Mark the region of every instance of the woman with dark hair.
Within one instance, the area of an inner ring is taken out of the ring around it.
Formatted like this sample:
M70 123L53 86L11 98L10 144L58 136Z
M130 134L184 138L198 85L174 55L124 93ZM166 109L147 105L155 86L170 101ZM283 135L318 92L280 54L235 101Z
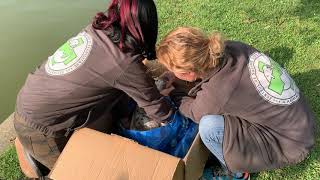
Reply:
M48 168L51 169L75 128L87 127L91 124L97 124L98 119L107 124L110 117L110 110L122 94L126 94L135 100L139 106L143 108L149 117L158 121L166 121L172 112L170 105L158 91L152 78L146 75L146 68L141 61L145 58L150 59L155 58L155 47L158 24L156 7L153 0L113 0L106 13L98 13L91 24L74 37L70 39L33 72L29 74L25 83L17 97L16 110L14 124L18 137L25 150L33 157Z

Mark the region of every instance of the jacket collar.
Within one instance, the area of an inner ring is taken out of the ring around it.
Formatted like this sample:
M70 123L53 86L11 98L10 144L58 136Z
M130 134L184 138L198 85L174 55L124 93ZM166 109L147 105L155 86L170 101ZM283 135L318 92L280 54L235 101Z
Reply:
M217 67L213 68L206 74L205 74L204 78L191 89L188 93L189 96L195 97L197 93L201 88L202 84L206 83L207 82L217 73L226 65L227 61L230 56L227 52L227 50L226 50L223 56L222 58L221 56L221 61L219 65Z

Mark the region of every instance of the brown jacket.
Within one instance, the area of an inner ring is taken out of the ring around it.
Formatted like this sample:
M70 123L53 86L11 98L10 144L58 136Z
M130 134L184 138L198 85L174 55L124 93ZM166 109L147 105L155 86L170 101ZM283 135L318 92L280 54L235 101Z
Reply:
M171 112L170 106L160 94L156 88L153 79L146 75L146 68L141 62L143 58L141 55L137 54L124 53L107 37L103 31L93 29L89 24L83 31L73 38L69 40L32 73L29 74L24 85L18 94L16 106L16 112L32 127L46 134L53 135L60 131L71 127L77 119L77 116L82 115L86 116L90 110L94 109L98 105L110 106L121 94L125 93L134 99L147 113L149 117L159 120L163 120L170 116Z
M223 63L217 68L213 70L195 87L189 93L190 96L196 96L196 98L184 98L181 103L180 110L186 116L199 122L202 116L210 114L219 114L224 116L225 120L225 126L223 146L224 158L229 169L234 172L239 171L257 172L263 170L278 168L289 164L293 164L303 160L314 145L314 116L296 85L283 68L266 56L255 49L243 43L228 41L226 45L225 57Z

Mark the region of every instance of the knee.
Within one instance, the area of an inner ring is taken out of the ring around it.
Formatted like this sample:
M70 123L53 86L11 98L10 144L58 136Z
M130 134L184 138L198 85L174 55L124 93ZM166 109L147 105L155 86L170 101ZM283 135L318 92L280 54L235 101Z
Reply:
M205 141L209 139L212 139L212 135L216 133L214 132L217 130L222 130L223 132L224 126L224 120L223 116L219 115L206 115L201 118L199 125L199 130L200 136L203 141Z

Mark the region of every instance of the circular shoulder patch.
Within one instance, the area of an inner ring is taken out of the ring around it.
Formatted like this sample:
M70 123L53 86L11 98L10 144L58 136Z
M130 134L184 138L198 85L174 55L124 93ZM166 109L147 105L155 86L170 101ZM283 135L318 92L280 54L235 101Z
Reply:
M70 73L80 67L86 60L91 51L93 42L91 36L85 32L81 32L77 36L70 39L57 50L53 55L49 57L47 62L45 66L46 72L50 75L64 75Z
M289 105L293 103L298 100L300 96L299 94L299 90L292 78L289 75L281 66L263 53L255 52L249 57L249 61L248 66L250 73L250 78L259 94L262 97L267 101L273 104L280 105Z

